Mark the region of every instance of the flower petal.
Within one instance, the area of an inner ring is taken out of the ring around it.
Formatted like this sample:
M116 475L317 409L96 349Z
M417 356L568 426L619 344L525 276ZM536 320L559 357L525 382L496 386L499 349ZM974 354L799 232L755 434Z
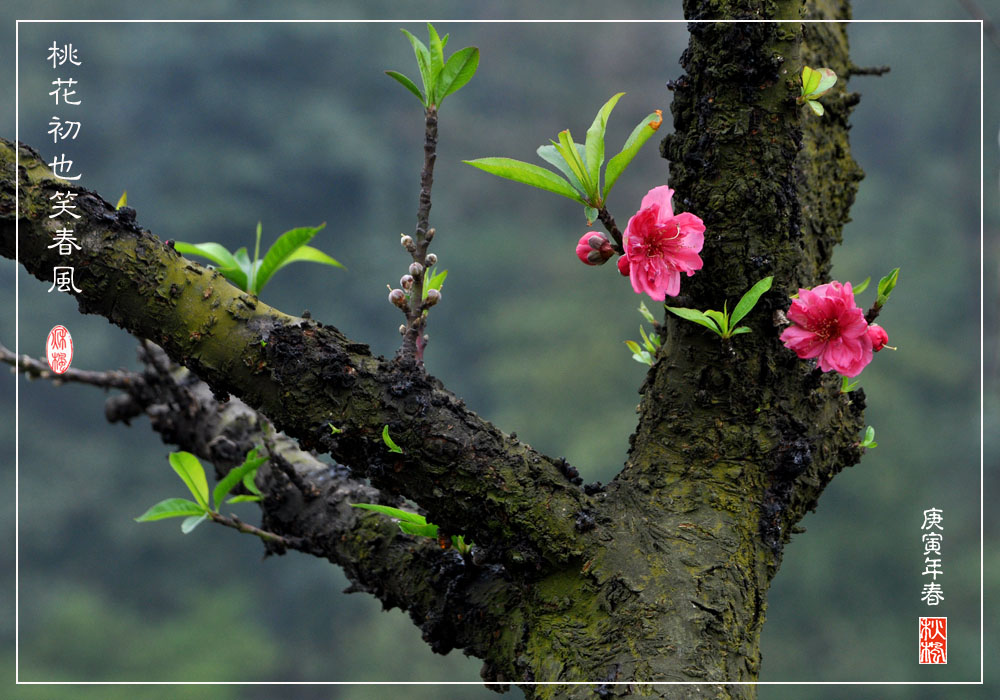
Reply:
M665 185L656 187L650 190L643 198L640 205L640 210L651 208L656 204L659 209L659 219L662 221L673 217L673 213L671 201L674 190Z

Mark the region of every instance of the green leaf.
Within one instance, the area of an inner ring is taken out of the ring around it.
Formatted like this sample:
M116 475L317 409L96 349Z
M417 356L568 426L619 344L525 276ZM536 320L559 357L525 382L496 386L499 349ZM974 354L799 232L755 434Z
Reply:
M807 103L812 110L819 116L823 116L825 110L824 109L823 105L816 101L812 100L807 100Z
M328 265L345 269L345 266L335 259L321 251L308 245L303 245L295 251L278 266L278 270L294 262L311 262Z
M636 342L631 340L626 340L628 341L624 341L627 346L632 352L635 355L641 355L642 351L641 347Z
M208 487L204 470L198 459L190 452L180 451L169 454L169 461L173 469L185 483L196 500L204 509L208 510Z
M437 92L437 103L440 104L447 97L456 92L467 84L476 73L479 61L479 50L475 47L467 47L457 52L450 57L442 70L438 79Z
M702 325L716 333L721 335L721 331L719 326L714 321L699 310L682 307L674 307L664 306L668 311L682 318Z
M243 487L255 496L262 497L262 494L260 490L256 485L254 480L255 472L251 471L243 477Z
M646 306L644 302L641 302L638 310L645 320L651 324L655 324L655 319L652 314Z
M641 337L643 338L644 344L647 350L651 353L656 353L656 347L650 340L641 324L639 328Z
M400 29L409 40L413 48L424 87L424 93L430 98L434 93L434 78L431 67L431 59L430 54L426 46L406 29Z
M402 449L393 441L389 434L389 429L388 425L385 425L382 432L382 438L384 443L392 453L403 453Z
M466 542L463 535L458 535L451 538L453 547L461 554L465 555L469 553L474 543L470 542Z
M888 274L880 279L877 289L877 298L876 303L881 306L887 301L891 293L894 289L897 283L900 268L897 267Z
M662 113L658 110L645 117L635 128L626 141L622 150L609 161L605 171L605 181L602 193L602 201L606 201L608 195L621 174L633 159L643 145L658 129L662 123Z
M802 96L811 95L819 84L821 77L819 71L814 70L807 66L804 66L802 72Z
M428 21L427 25L429 40L429 53L431 70L431 74L435 84L438 85L438 78L444 65L443 50L443 46L440 38L435 28ZM428 94L433 94L429 90Z
M740 299L731 315L729 322L731 326L734 326L748 314L756 305L760 297L770 289L773 281L773 276L769 276L759 281L748 290Z
M249 275L250 280L248 290L255 295L259 294L259 290L262 289L263 285L258 284L258 274L260 267L261 261L259 253L262 229L262 225L259 220L256 227L255 244L255 250L253 263Z
M873 448L877 447L878 443L874 440L875 434L874 428L872 426L868 426L863 440L859 444L860 447L869 448Z
M389 76L393 78L405 87L416 96L422 104L426 106L425 98L423 94L413 81L404 75L396 71L386 70L385 73Z
M856 286L852 286L852 290L855 295L862 293L869 285L871 278L869 275L863 282Z
M508 158L496 157L488 157L464 162L492 174L546 190L566 197L586 205L586 203L568 181L549 171L539 166Z
M223 245L213 242L193 244L178 241L174 243L174 249L181 254L186 256L191 255L195 255L209 259L214 263L221 268L238 268L238 263L232 254Z
M631 355L632 359L639 363L650 366L654 365L652 356L648 351L642 350L638 353L634 353Z
M448 274L448 270L442 270L442 271L430 277L424 286L423 293L423 298L427 298L427 292L431 289L436 289L440 291Z
M205 513L205 508L195 502L182 498L170 498L159 502L150 508L143 514L135 519L136 522L150 522L175 517L185 517L195 515L200 515Z
M121 196L116 204L115 209L118 210L123 207L127 206L127 190L124 190Z
M722 337L729 337L729 325L727 315L723 312L712 310L707 310L703 314L712 319L718 326L721 330Z
M229 277L228 271L233 269L235 274L242 273L243 282L241 288L249 292L250 288L251 273L253 272L254 267L249 258L246 247L242 247L234 252L233 256L237 264L237 268L230 268L220 269L220 272Z
M433 524L418 524L407 522L401 522L397 524L402 533L418 536L437 538L439 527Z
M752 329L746 326L740 326L730 331L729 335L731 336L739 334L751 332Z
M258 456L259 447L255 447L248 452L242 465L232 469L218 482L213 491L213 500L214 508L217 512L223 500L235 486L247 476L256 471L268 458L264 456Z
M536 153L544 160L558 168L567 178L569 182L577 192L581 202L586 196L585 188L563 157L556 145L549 144L537 147ZM590 206L585 203L585 207Z
M841 393L847 393L851 391L860 384L860 380L856 381L852 383L849 377L841 375L842 378Z
M288 258L294 253L309 242L317 233L325 227L325 222L316 227L301 227L290 230L282 234L270 247L265 255L255 276L253 293L258 294L266 285L275 272L289 262Z
M599 211L595 208L586 205L584 206L585 216L587 220L587 224L590 225L599 217Z
M372 504L349 504L353 507L376 512L399 520L403 522L421 525L427 524L424 516L420 514L382 505Z
M832 69L824 67L819 69L820 78L817 85L810 94L811 98L815 99L824 95L837 82L837 75Z
M586 167L594 187L595 192L599 189L600 181L600 169L604 162L605 152L605 144L604 139L609 116L617 102L625 93L621 92L616 94L605 103L599 111L587 132L585 141Z
M241 494L232 497L226 500L226 504L233 504L245 502L258 502L262 500L262 496L249 494Z
M207 513L200 516L190 516L183 521L181 525L182 534L188 534L208 518Z
M580 146L573 141L569 128L558 133L559 142L556 147L584 187L584 191L589 203L594 204L597 192L597 187L586 168L585 159L585 151L582 156Z

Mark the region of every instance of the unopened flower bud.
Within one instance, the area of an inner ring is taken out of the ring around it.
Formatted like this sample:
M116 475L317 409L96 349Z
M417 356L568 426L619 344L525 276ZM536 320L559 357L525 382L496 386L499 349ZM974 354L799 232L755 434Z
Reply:
M414 249L414 243L412 237L408 235L402 235L400 241L401 246L408 250Z
M877 352L886 347L888 340L887 332L880 326L876 324L869 325L867 333L872 343L873 351Z
M438 303L441 299L441 295L440 290L432 289L427 291L425 302L425 307L429 307L434 305Z
M436 228L430 228L427 232L425 236L424 240L428 242L432 240L436 232Z
M426 256L425 260L428 267L435 265L437 261L437 256L432 253Z
M591 265L602 265L613 256L614 252L609 241L605 235L599 232L592 231L585 234L580 238L576 247L576 253L578 257L584 264Z
M401 324L398 329L400 334L401 335L405 335L406 331L406 326L405 324Z
M393 289L388 296L389 301L400 308L405 308L406 302L406 297L405 292L401 289Z
M408 274L401 277L400 281L400 285L404 290L408 290L413 286L414 279L411 275Z
M415 278L419 277L423 274L424 268L420 263L414 262L409 267L409 274Z
M617 262L617 266L619 271L621 275L626 276L630 276L630 262L627 255L621 255Z

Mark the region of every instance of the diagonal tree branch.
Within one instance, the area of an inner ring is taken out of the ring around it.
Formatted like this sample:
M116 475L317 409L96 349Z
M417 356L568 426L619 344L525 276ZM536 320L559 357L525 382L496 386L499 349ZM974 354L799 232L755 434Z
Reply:
M465 533L509 565L535 567L577 556L583 547L574 522L590 507L590 498L566 477L556 461L511 438L464 407L464 403L423 372L372 355L366 346L348 339L334 327L284 314L234 287L218 273L189 261L136 224L134 210L117 210L93 192L56 179L34 150L20 147L20 262L39 279L52 280L54 266L66 263L49 247L53 231L61 225L49 215L56 192L75 194L77 239L82 247L74 256L80 311L100 314L136 335L157 342L169 356L205 380L220 397L234 393L308 448L322 449L382 490L412 498L448 533ZM14 145L0 142L0 256L15 257ZM380 436L385 425L404 454L389 453Z
M483 658L505 613L521 596L507 581L501 566L479 567L455 552L440 549L434 540L403 535L394 522L380 515L352 508L352 503L381 503L399 507L402 503L352 478L346 469L324 463L283 434L274 434L261 415L236 398L220 403L207 385L184 368L166 365L169 361L157 346L143 343L138 352L147 369L143 372L68 370L63 376L52 373L43 362L26 356L17 357L0 343L0 360L26 375L55 382L73 382L123 390L107 399L106 415L113 423L145 413L163 440L215 463L219 478L242 461L246 453L256 445L266 444L270 459L258 473L265 497L260 504L264 515L261 530L225 514L213 519L250 534L273 533L277 538L262 537L268 552L282 554L287 547L326 559L342 567L351 584L348 592L367 592L377 597L386 609L398 607L408 612L434 651L444 654L456 646ZM476 625L461 625L462 620L476 620Z

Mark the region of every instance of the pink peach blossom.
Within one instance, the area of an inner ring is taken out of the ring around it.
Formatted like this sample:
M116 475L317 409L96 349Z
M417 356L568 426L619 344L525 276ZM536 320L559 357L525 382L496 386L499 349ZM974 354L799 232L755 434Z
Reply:
M800 289L787 314L792 324L782 333L780 339L802 359L818 358L821 371L835 371L847 377L857 376L872 361L873 347L868 324L865 320L863 311L857 307L851 285L835 281L809 289Z
M667 186L659 186L649 191L642 200L640 210L630 218L624 234L624 247L630 281L636 293L645 293L655 300L663 301L666 295L675 296L680 292L680 273L685 272L689 277L702 268L703 262L698 254L703 247L705 226L700 218L690 213L674 215L671 204L673 190ZM623 264L619 261L619 271L623 270Z

